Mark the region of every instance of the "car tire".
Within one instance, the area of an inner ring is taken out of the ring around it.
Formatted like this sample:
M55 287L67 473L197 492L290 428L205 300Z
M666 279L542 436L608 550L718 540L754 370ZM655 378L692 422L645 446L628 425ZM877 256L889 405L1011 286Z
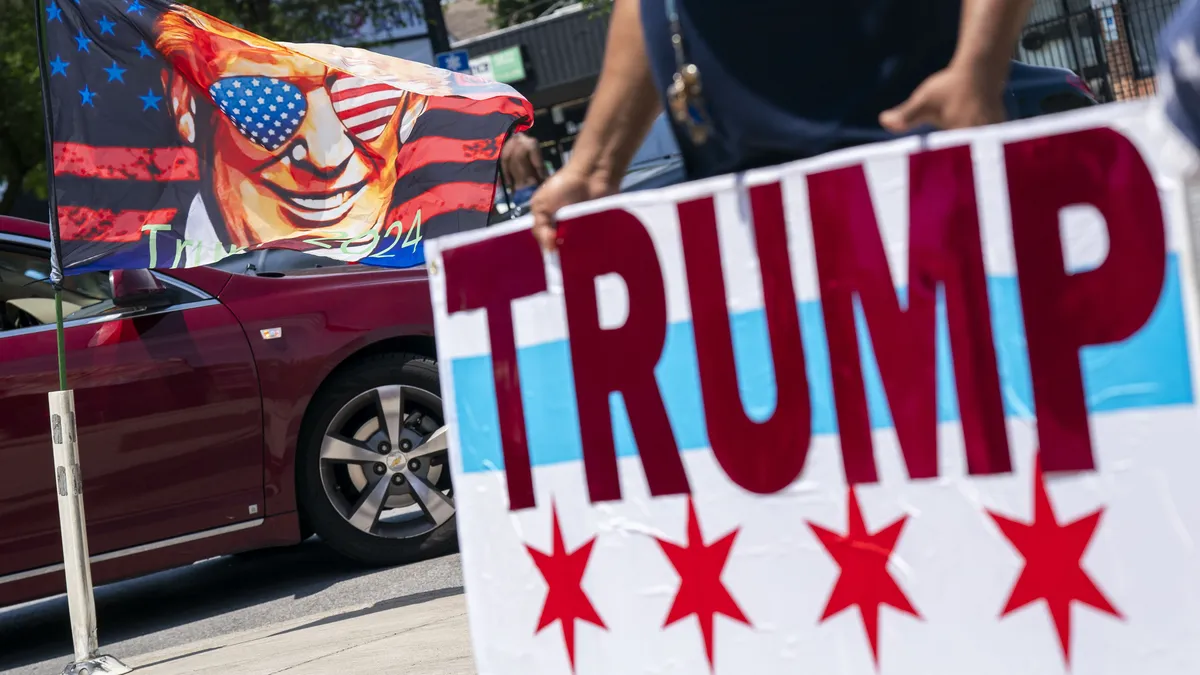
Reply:
M405 353L388 353L365 357L335 374L313 399L300 436L297 457L297 489L303 522L335 551L353 560L371 566L394 566L451 553L457 550L456 513L439 525L424 506L420 509L432 530L412 536L394 538L370 533L354 525L346 513L346 503L355 499L355 487L344 488L330 477L331 466L327 459L322 459L322 447L331 428L352 404L382 388L395 390L400 387L413 394L425 393L438 401L437 415L441 416L439 377L436 362L423 356ZM438 475L437 488L453 490L441 485L449 482L449 465L444 462ZM368 478L374 465L357 464ZM443 417L426 423L444 424ZM360 502L365 493L359 493Z

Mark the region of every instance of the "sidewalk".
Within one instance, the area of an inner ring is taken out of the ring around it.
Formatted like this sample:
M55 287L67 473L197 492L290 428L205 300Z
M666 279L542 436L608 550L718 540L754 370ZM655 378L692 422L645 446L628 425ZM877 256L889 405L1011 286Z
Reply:
M467 622L465 600L460 589L423 594L307 618L193 643L124 660L136 675L178 675L228 673L243 675L269 675L285 672L289 675L348 675L390 673L413 675L475 675Z

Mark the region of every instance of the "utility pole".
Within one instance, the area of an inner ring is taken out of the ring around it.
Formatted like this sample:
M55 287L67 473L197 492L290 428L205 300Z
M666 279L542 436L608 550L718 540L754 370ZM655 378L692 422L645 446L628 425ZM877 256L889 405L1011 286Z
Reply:
M423 8L432 49L435 54L450 51L449 37L446 27L440 0L422 0Z

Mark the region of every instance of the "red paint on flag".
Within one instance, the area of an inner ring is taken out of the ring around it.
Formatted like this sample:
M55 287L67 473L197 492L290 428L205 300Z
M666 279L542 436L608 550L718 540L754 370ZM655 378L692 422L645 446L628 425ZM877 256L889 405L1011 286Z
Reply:
M464 209L486 212L490 211L496 185L489 183L460 182L437 185L399 205L392 208L387 219L388 226L397 221L403 222L403 232L411 227L417 211L421 212L422 222L426 222L438 215Z
M466 140L436 136L430 136L411 139L402 146L395 164L405 172L410 172L433 163L464 162L483 160L495 160L499 158L501 147L507 133L491 138L472 140Z
M532 120L532 111L529 103L515 97L495 97L479 100L456 96L429 96L427 102L427 110L434 110L439 109L456 111L460 113L481 116L501 113L518 119L525 118ZM520 124L512 131L519 132L529 128L530 124Z
M92 209L87 207L63 206L58 208L58 217L62 238L69 240L86 240L102 242L136 242L143 236L142 227L148 224L166 224L171 223L177 213L177 209L162 209L145 211L137 210L114 211L107 209Z
M54 143L54 175L117 180L164 181L191 181L199 179L197 154L193 149L184 147L162 148L97 147L77 143Z

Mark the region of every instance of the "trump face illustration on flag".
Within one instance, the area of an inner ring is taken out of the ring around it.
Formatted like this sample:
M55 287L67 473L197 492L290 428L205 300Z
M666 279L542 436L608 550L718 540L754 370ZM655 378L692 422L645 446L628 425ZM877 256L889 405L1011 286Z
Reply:
M159 18L156 47L173 67L164 71L164 87L182 142L193 146L212 171L201 180L208 183L188 218L186 240L214 239L212 217L219 217L232 244L241 247L302 234L329 232L355 239L369 231L382 229L396 182L398 152L429 101L426 96L336 70L322 62L176 6Z
M55 111L53 128L56 183L67 270L125 267L186 267L209 264L241 251L270 247L289 248L337 259L403 267L423 263L423 240L438 234L484 226L491 206L500 147L509 133L532 119L529 103L507 86L354 48L271 41L183 5L144 0L122 14L125 23L90 16L117 0L80 4L58 0L60 21L78 33L93 48L76 59L111 60L122 82L83 83L90 95L81 106L52 87L52 97L80 110L66 116ZM150 88L132 107L146 114L132 119L112 98L128 94L120 86L135 77ZM139 203L113 202L114 186L132 187Z

